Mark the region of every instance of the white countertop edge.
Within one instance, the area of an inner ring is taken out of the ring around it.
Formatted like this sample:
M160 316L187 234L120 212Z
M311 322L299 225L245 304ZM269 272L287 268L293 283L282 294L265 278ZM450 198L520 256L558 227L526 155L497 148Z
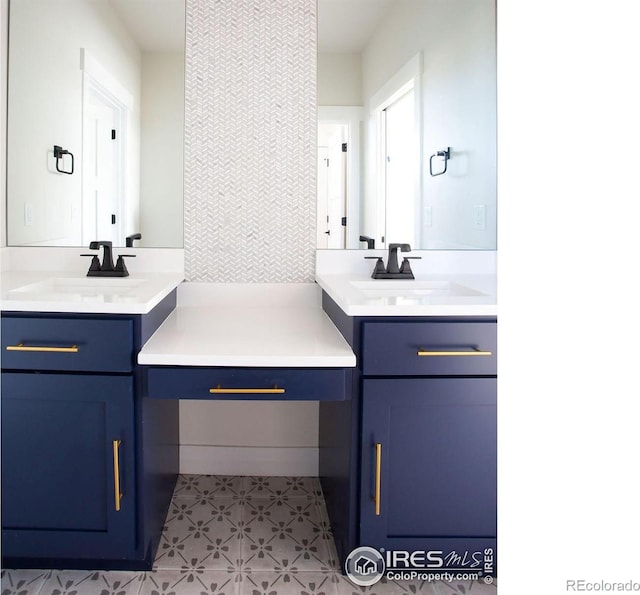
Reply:
M15 306L10 302L0 302L0 310L4 312L35 312L58 313L91 314L99 314L106 315L110 314L133 315L141 315L149 313L171 290L169 290L158 299L144 304L138 304L128 307L124 307L117 304L101 304L99 309L88 304L84 305L80 304L61 304L58 302L32 302Z
M169 354L146 354L141 352L138 356L138 364L150 366L178 366L201 367L224 367L291 368L333 368L356 367L356 355L346 356L306 356L284 355L279 356L223 355Z
M341 305L338 300L333 299L348 316L385 316L389 317L420 316L424 317L433 316L463 316L467 317L480 316L497 316L498 310L497 305L446 305L414 306L362 306Z

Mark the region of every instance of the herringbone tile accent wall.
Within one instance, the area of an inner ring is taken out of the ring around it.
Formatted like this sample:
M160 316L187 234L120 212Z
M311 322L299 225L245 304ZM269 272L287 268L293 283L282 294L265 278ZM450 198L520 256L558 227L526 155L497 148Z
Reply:
M316 141L316 0L187 0L185 124L185 241L186 277L188 281L244 282L304 282L313 280L315 247Z

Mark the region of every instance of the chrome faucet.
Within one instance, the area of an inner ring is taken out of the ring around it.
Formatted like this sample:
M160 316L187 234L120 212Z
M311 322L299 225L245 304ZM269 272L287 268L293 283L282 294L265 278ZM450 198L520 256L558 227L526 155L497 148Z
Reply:
M390 243L388 249L388 253L387 266L385 267L382 257L364 257L367 259L376 258L376 263L371 277L374 279L415 279L413 272L412 272L409 259L420 259L420 257L403 257L403 261L400 267L398 263L398 249L402 252L410 252L411 248L409 244L403 243Z
M80 256L92 256L92 261L86 276L117 277L127 277L129 273L124 262L124 258L129 257L135 257L135 255L119 255L115 266L113 260L112 241L92 241L88 247L92 250L99 250L101 246L103 249L103 259L101 264L98 256L94 254L83 254Z

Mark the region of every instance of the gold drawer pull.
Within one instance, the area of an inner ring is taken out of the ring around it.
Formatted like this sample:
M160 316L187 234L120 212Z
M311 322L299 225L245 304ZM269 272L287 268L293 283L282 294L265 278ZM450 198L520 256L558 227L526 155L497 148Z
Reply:
M78 353L79 349L75 344L68 347L59 347L37 346L26 346L21 343L17 345L12 345L6 346L6 351L33 352L39 352L62 353Z
M478 349L474 348L470 351L435 351L419 350L417 353L418 356L491 356L493 352L489 351L485 351Z
M275 384L273 388L223 388L219 385L216 386L218 387L209 389L210 394L285 394L285 388L279 388Z
M375 443L375 482L374 499L375 515L380 517L381 511L381 461L382 447L381 443Z
M119 452L119 448L121 444L121 440L113 440L113 454L114 476L114 485L115 507L115 511L120 511L121 507L121 500L123 496L120 489L120 473Z

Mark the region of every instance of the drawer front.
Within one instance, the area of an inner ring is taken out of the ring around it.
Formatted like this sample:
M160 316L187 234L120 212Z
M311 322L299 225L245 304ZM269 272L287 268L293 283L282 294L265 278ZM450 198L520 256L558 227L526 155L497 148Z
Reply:
M2 317L2 368L8 369L83 371L128 372L133 369L133 320L95 320L87 319L22 317L18 318Z
M346 370L333 368L329 369L237 368L206 368L163 367L147 369L147 395L152 398L221 400L309 400L332 401L345 400L347 376L350 372Z
M493 321L488 322L372 322L363 324L362 365L364 375L402 376L409 375L417 376L434 375L497 375L497 324Z

